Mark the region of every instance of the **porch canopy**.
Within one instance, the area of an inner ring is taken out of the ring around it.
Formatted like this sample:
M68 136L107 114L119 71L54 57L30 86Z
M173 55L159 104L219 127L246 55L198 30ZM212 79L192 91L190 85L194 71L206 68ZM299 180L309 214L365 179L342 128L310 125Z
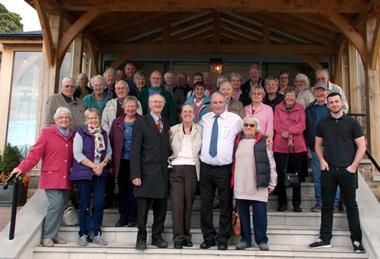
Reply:
M379 60L380 36L380 0L270 0L266 1L236 0L59 0L24 0L37 10L43 33L43 44L45 55L44 77L42 81L47 94L57 90L60 67L68 47L72 46L73 60L73 75L81 72L83 52L91 59L91 75L100 72L102 52L114 52L119 54L110 66L116 68L133 58L136 53L205 53L216 54L220 53L241 54L290 54L302 59L314 69L322 68L316 56L321 54L331 56L331 71L334 82L342 85L348 95L352 112L366 112L367 132L369 143L376 158L380 161L380 113L375 104L380 103Z

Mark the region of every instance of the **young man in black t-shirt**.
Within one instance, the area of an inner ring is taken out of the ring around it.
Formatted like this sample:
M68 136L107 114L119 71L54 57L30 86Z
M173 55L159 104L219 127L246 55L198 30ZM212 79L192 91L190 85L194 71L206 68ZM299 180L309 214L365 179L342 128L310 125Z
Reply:
M321 179L321 187L323 204L322 209L322 217L319 240L309 245L310 248L331 247L333 219L334 199L337 187L340 186L343 201L347 211L347 215L353 248L355 253L364 253L364 249L361 243L362 239L358 207L356 201L357 175L357 169L366 149L365 139L361 128L358 122L350 117L344 114L342 110L342 96L338 93L334 92L329 94L327 99L330 116L320 121L317 125L315 144L315 150L320 162L320 167L322 172Z

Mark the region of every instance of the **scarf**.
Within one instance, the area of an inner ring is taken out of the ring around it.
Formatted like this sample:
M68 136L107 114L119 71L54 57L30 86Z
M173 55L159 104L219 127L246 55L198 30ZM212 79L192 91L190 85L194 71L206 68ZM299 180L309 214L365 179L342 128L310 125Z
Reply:
M100 159L102 155L101 152L101 151L105 150L105 144L103 136L101 133L100 127L93 129L92 130L89 126L88 129L88 130L90 134L94 135L95 139L95 143L94 158L95 159L99 158Z
M65 129L57 125L56 125L58 129L60 134L65 138L67 138L69 134L69 129Z

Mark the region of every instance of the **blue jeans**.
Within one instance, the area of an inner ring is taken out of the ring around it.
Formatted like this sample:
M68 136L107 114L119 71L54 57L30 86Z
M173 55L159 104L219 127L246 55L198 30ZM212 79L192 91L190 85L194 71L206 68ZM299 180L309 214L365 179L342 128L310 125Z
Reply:
M312 151L312 158L311 165L312 169L314 186L315 194L315 198L317 203L321 205L322 205L321 185L321 177L320 162L315 152L316 151ZM337 205L340 203L340 189L338 186L336 193L334 201L334 204Z
M250 244L252 243L251 236L251 232L250 215L249 208L251 204L253 212L252 214L252 218L254 230L255 242L258 244L264 243L268 243L267 230L267 203L258 201L250 200L246 200L236 199L236 204L240 215L241 223L241 241Z
M79 221L79 237L85 234L88 235L88 230L93 230L94 235L101 233L101 229L103 217L104 201L104 197L106 177L93 176L93 180L84 180L76 181L76 183L80 198ZM91 202L91 194L93 199L92 206L92 210L90 206ZM88 229L88 225L91 225L92 229ZM91 223L89 224L88 220L91 220Z

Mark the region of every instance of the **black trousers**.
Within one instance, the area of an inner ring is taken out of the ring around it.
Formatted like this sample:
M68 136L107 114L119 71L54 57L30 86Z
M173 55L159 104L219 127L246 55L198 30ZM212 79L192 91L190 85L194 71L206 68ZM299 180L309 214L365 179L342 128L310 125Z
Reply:
M222 166L214 166L203 163L201 163L200 187L201 209L201 229L205 241L214 241L216 234L213 224L213 216L212 212L214 195L217 189L220 201L220 208L219 229L218 242L223 243L227 242L231 234L232 220L232 190L230 186L231 174L231 164Z
M191 165L174 165L169 174L170 190L171 202L172 206L171 211L172 211L173 231L173 242L181 242L185 240L191 240L190 227L191 229L191 222L192 208L196 193L197 187L197 181L196 170L195 166Z
M285 183L286 158L288 154L284 153L279 153L275 152L274 156L276 164L278 179L277 187L278 199L279 206L287 205L287 195L286 190ZM303 152L301 153L293 153L289 154L288 165L288 171L301 171L303 161L305 153ZM293 191L292 202L293 206L300 206L301 202L301 183L300 185L293 187Z
M357 241L361 242L362 238L362 233L361 231L358 207L356 201L357 173L350 173L343 167L330 167L330 171L321 171L321 184L322 202L323 200L321 219L320 239L324 241L329 242L332 238L333 216L334 202L337 186L340 186L342 200L346 208L348 223L352 241Z
M137 205L137 227L138 229L137 240L141 240L146 241L147 235L146 226L148 214L150 206L152 206L154 219L152 229L152 241L159 239L164 228L164 224L166 216L167 206L167 199L146 198L136 197Z
M118 202L120 217L120 219L127 221L136 221L136 216L137 210L136 199L133 195L133 185L130 179L130 161L122 159L120 163L120 169L117 177L118 179L118 186L119 190L118 197Z

